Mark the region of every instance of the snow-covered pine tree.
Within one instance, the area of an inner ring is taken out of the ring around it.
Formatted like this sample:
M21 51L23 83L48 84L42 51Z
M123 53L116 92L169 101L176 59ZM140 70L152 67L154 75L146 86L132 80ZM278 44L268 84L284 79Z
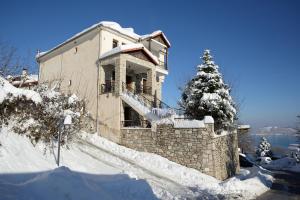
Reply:
M205 115L210 115L214 118L215 122L215 126L217 129L226 127L232 123L236 117L236 111L235 104L232 99L230 95L230 89L228 85L223 82L222 76L218 69L218 65L215 64L209 50L205 50L202 57L203 63L197 66L197 74L193 79L189 81L184 89L182 94L182 98L180 103L181 107L185 110L185 114L189 117L196 119L203 119Z
M300 135L300 115L297 116L298 120L297 124L296 129Z
M269 156L268 157L272 156L271 147L270 143L269 143L265 137L262 137L261 140L260 144L259 144L256 152L259 157L265 157Z

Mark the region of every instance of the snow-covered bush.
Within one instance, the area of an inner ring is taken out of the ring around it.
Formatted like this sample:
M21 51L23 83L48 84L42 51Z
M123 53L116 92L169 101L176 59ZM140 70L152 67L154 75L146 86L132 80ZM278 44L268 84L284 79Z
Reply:
M214 62L211 55L209 50L205 50L202 59L203 63L198 66L198 70L196 75L193 79L189 81L184 89L182 94L182 98L179 104L185 111L186 115L192 118L201 120L208 115L213 117L215 121L215 127L219 128L223 128L228 126L233 123L233 122L236 117L236 111L235 104L232 99L230 95L230 89L228 85L223 82L221 73L218 70L218 66Z
M272 162L272 159L269 157L261 157L260 165L261 164L263 165L268 164Z
M82 118L86 117L86 113L84 111L84 102L80 100L74 95L66 95L58 92L58 88L49 89L47 85L39 85L33 91L25 90L40 96L42 102L36 102L24 95L17 95L8 92L0 105L0 129L1 126L10 124L15 132L20 134L24 134L31 139L32 143L36 143L37 141L42 140L45 142L50 142L52 138L57 138L58 132L62 130L63 144L67 136L69 140L72 135L80 129ZM72 125L67 129L63 130L63 123L66 116L71 117ZM23 90L21 89L14 88L18 90Z
M299 162L300 164L300 152L292 152L291 154L291 158L294 158L298 164Z
M300 163L300 145L298 144L289 144L291 145L287 148L290 150L290 157L294 159L296 159L294 160L298 163Z
M271 157L272 155L271 146L270 144L265 137L262 137L261 140L260 144L258 146L256 153L258 157Z

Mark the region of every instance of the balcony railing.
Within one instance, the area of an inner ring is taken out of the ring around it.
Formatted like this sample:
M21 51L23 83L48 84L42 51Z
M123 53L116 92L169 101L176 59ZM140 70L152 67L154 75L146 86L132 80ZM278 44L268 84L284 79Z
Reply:
M124 88L125 89L130 92L136 94L145 94L152 95L152 87L148 86L138 85L134 88L133 86L132 88L132 84L127 84L123 83L122 87L124 92Z
M143 94L152 95L152 87L148 86L139 85L133 89L132 84L128 84L122 83L123 92L125 89L130 92L136 94ZM106 83L100 85L100 91L102 94L107 93L115 92L115 85L116 85L115 81L106 81Z
M123 120L125 121L121 121L121 127L136 127L147 128L151 128L151 123L149 121L145 120Z
M167 70L168 70L168 68L167 63L159 60L159 66L164 69Z
M136 88L136 93L139 94L145 94L152 95L152 87L148 86L145 86L141 85L137 87Z
M149 96L144 95L147 94L140 91L141 90L131 88L127 83L126 85L123 81L122 87L122 91L125 92L129 92L134 95L137 95L137 98L142 102L149 107L154 108L160 108L167 109L171 109L171 107L167 105L167 104L156 98L157 97L148 92ZM150 86L149 88L150 92L152 89Z

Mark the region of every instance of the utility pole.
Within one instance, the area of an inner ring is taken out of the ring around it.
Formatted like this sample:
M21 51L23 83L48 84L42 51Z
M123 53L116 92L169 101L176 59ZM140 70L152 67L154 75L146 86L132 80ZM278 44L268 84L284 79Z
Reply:
M59 167L60 161L60 151L61 141L61 137L63 126L63 121L61 121L59 126L58 139L58 145L57 160L57 164Z
M62 132L66 130L67 129L69 129L72 124L72 117L69 115L68 115L60 122L60 126L58 134L58 144L57 163L58 167L60 163L60 152L61 140L61 136Z

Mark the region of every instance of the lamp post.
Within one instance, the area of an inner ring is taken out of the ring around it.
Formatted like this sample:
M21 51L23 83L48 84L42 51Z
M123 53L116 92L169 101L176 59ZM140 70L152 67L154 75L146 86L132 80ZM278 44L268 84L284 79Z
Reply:
M69 128L71 126L72 122L72 117L69 115L67 115L64 119L63 125L62 122L59 129L58 140L58 151L57 164L59 167L60 159L60 152L61 140L61 136L62 132Z

